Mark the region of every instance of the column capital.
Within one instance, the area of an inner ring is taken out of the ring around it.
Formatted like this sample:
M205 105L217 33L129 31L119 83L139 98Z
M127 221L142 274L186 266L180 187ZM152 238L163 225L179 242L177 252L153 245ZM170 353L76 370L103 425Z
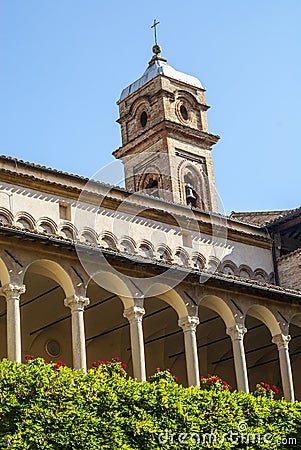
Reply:
M22 284L23 285L19 285L14 283L10 283L5 285L0 289L6 298L7 301L12 299L15 300L19 300L21 295L26 292L26 286Z
M247 329L244 325L240 324L236 324L233 326L229 327L226 329L226 333L231 337L232 341L235 340L243 340L245 333L246 335Z
M199 318L196 316L188 316L181 318L178 320L178 324L183 330L185 332L191 331L196 332L196 329L199 323Z
M142 307L137 306L133 306L124 310L123 315L126 319L127 318L130 323L135 322L142 322L142 319L145 313L145 309Z
M291 337L290 335L278 334L274 336L273 335L272 342L277 345L278 349L278 350L283 349L288 349L289 343L291 339Z
M65 297L64 304L65 306L70 308L71 310L71 312L76 311L84 311L85 306L88 306L90 303L90 299L86 297L74 295L66 298Z

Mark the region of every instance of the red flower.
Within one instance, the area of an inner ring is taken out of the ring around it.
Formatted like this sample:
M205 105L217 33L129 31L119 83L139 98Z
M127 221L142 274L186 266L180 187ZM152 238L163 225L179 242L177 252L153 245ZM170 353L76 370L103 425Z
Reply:
M270 386L271 385L267 384L265 385L266 389L270 390Z
M123 371L121 369L119 372L120 375L123 375Z
M116 362L120 362L120 358L116 356L112 359Z
M97 367L97 363L94 361L92 364L93 367Z
M125 370L126 370L127 366L125 363L122 363L121 367Z
M174 376L174 379L177 383L179 381L177 376Z
M31 355L26 355L25 357L26 361L32 360L35 358Z
M156 371L159 372L162 370L160 368L156 368Z
M103 365L104 363L104 361L100 360L98 362L99 365Z

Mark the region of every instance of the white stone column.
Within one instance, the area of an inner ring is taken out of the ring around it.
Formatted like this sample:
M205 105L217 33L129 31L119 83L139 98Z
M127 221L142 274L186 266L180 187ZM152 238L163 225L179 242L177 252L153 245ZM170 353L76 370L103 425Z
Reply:
M21 362L22 357L21 352L21 333L20 310L20 297L26 290L24 285L8 284L2 287L2 292L6 298L7 308L7 356L9 360L17 362Z
M231 337L233 350L234 361L236 377L238 391L243 391L249 394L249 386L247 368L244 346L243 342L244 336L247 331L245 327L239 324L237 324L229 328L227 328L226 333Z
M75 369L83 369L85 372L87 368L86 355L85 333L84 322L84 307L90 304L90 299L83 297L74 295L65 299L64 302L65 306L69 307L71 311L72 342L73 356L73 365Z
M131 347L133 366L133 373L135 378L140 382L146 381L146 373L145 358L144 341L142 321L143 316L145 312L144 308L136 306L132 307L124 310L123 316L127 318L130 324L130 329Z
M200 379L199 366L197 345L196 332L197 325L199 324L199 318L195 316L187 316L179 319L178 324L183 330L184 334L184 339L185 351L187 374L188 386L200 386Z
M279 355L280 369L282 381L282 385L285 399L288 401L295 401L295 398L293 381L291 365L289 351L289 343L292 336L288 335L279 334L272 337L272 342L276 344L278 349Z

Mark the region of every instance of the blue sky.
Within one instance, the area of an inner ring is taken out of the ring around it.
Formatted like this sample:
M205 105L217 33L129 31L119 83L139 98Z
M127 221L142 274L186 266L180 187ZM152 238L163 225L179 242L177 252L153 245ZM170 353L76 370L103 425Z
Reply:
M173 0L144 2L140 1L62 0L0 0L0 153L90 177L97 170L113 160L111 154L120 144L119 125L115 122L118 117L116 102L122 89L142 74L151 56L153 37L150 26L155 17L159 19L158 38L165 56L173 67L198 77L207 89L207 102L212 106L208 114L210 131L222 136L213 153L217 188L226 210L265 210L294 208L300 205L300 145L299 141L301 93L301 70L300 53L301 31L301 2L297 0L213 0L206 2L195 0L180 2Z

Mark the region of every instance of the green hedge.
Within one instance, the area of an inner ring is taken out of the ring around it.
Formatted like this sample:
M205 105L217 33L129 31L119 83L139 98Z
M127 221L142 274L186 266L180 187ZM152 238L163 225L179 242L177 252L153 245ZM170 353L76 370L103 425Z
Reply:
M116 360L111 364L98 364L86 373L65 367L61 364L45 364L44 359L36 358L23 365L3 360L0 364L0 449L60 449L64 450L135 449L230 449L301 449L301 441L296 442L301 425L301 409L299 403L291 404L283 400L273 400L265 396L248 395L227 389L213 389L183 388L169 372L160 372L151 377L150 382L140 383L126 376L125 366Z

